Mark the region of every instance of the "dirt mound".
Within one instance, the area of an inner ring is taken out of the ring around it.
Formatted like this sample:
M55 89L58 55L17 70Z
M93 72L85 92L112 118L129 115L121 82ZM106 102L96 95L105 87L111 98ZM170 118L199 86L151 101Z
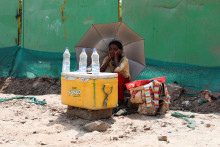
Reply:
M42 76L44 77L40 77L32 79L24 78L26 79L10 78L1 78L0 84L0 88L2 93L9 94L26 95L35 95L54 94L60 94L61 92L61 83L59 79L57 78L52 78L48 76Z
M3 77L1 77L0 80L0 90L4 84L4 81L7 79Z
M201 105L200 106L196 104L192 104L191 108L190 108L192 112L208 113L213 113L220 112L220 99L216 100L215 100L211 103L205 103Z
M204 99L204 91L193 91L189 89L187 89L177 84L167 84L168 90L171 96L171 105L170 109L172 110L176 110L189 111L203 113L215 113L220 112L220 92L217 92L211 93L212 99L213 97L212 103L207 102L203 103L200 102L205 100ZM28 78L22 79L15 78L9 77L11 78L5 78L1 77L0 80L0 93L10 94L23 95L35 95L56 94L61 94L61 82L60 80L56 78L52 78L48 76L44 76L39 78L29 79Z
M171 105L170 109L175 110L189 111L193 112L206 113L216 113L220 112L220 92L211 92L212 102L207 102L209 101L205 100L205 96L204 91L193 91L189 89L185 88L175 84L169 84L170 87L168 87L170 92L171 97L172 97L171 101Z

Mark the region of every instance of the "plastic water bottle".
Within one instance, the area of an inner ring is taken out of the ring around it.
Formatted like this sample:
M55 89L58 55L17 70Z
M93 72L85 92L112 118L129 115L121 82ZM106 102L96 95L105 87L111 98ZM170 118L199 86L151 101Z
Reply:
M96 48L94 48L93 51L91 58L92 58L92 73L96 74L99 73L100 73L100 68L99 59L99 55L96 50Z
M63 59L62 72L70 72L70 54L69 49L70 48L66 47L65 52L63 54Z
M87 63L87 55L85 51L85 48L83 48L81 54L80 53L79 67L79 72L86 73Z

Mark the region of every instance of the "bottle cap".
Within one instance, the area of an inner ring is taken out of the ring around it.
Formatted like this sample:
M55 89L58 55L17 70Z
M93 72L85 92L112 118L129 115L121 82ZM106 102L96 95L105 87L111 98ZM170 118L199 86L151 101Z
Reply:
M95 50L96 50L96 48L92 49Z
M64 48L67 49L69 50L69 47Z
M84 47L82 50L86 50Z

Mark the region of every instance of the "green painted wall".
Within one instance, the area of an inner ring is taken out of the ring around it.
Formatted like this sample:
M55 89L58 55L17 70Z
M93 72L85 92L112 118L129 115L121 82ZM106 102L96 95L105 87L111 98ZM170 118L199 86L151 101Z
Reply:
M20 42L22 46L16 46L15 38L18 38L18 21L15 17L19 8L19 0L0 0L0 67L0 75L5 77L12 76L22 78L33 78L48 75L54 77L60 77L62 66L62 55L66 46L70 46L71 58L71 71L77 70L77 63L74 48L76 44L85 34L92 24L114 22L118 22L118 0L40 0L22 0L22 28Z
M6 47L13 46L17 45L18 37L18 19L15 17L19 10L19 0L0 0L0 48Z
M220 66L220 0L140 0L136 1L132 0L123 0L122 9L123 9L122 14L123 21L130 27L145 39L145 51L146 57L151 59L168 62L180 63L203 66L213 67Z
M132 0L123 0L122 9L122 21L135 31L145 39L145 50L147 66L137 79L148 79L163 76L167 76L167 84L176 81L180 84L191 89L200 90L208 89L212 91L220 91L220 18L220 0L140 0L136 1ZM18 21L15 17L18 11L19 5L19 0L0 0L0 76L12 76L22 78L32 78L47 75L54 77L60 77L62 62L62 55L65 47L69 45L71 53L71 71L77 70L76 58L74 50L74 46L83 36L92 24L114 22L118 22L118 0L23 0L22 33L20 40L21 46L17 46L18 32Z
M23 41L22 45L24 48L41 51L50 52L63 52L66 46L69 46L71 52L74 52L74 47L78 41L82 38L92 24L114 22L118 21L118 0L55 0L23 0Z

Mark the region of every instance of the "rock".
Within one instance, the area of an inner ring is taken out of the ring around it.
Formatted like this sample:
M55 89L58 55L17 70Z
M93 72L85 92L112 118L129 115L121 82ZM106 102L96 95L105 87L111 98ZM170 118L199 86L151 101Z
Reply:
M119 135L119 138L123 138L124 136L123 135Z
M77 143L77 141L73 140L75 141L71 141L71 143Z
M132 132L137 132L137 130L138 129L134 128L133 127Z
M162 127L166 127L167 124L166 123L162 123L161 126Z
M159 136L158 139L160 141L167 141L167 136Z
M116 116L126 115L127 113L128 112L124 109L120 109L117 113L113 114Z
M19 122L23 124L27 122L25 120L21 120L21 121Z
M124 116L119 116L119 119L124 119Z
M144 128L143 126L144 130L150 130L151 128L145 125L144 124Z
M210 124L206 124L206 127L210 127L211 125Z
M48 144L42 141L40 141L39 144L42 145L46 145Z
M133 125L132 121L131 123L126 124L132 126Z
M126 131L125 134L130 134L130 132L128 131Z
M57 111L57 109L56 108L52 108L51 111Z
M100 121L97 121L87 124L83 126L83 129L90 132L95 131L101 131L99 132L103 131L106 131L109 127L110 129L110 125L109 124L99 120Z
M163 102L160 102L159 108L157 114L162 115L164 115L169 109L169 104L165 101L161 101Z
M176 84L167 84L168 91L170 96L171 96L171 99L177 99L179 97L183 90L183 87L180 86Z
M10 142L9 141L9 139L5 138L1 138L1 142L0 140L1 144L3 144Z
M151 116L157 115L156 114L158 110L158 108L152 107L146 107L146 104L144 103L142 104L140 104L138 109L138 113Z
M144 130L150 130L152 128L148 127L145 127Z
M112 115L112 108L99 110L91 110L80 108L69 106L68 105L67 110L66 112L69 117L78 117L89 120L96 120L110 118Z
M26 108L30 108L30 105L27 105Z
M30 119L32 120L39 119L36 117L32 118Z
M55 113L54 116L59 116L60 114L59 113Z

